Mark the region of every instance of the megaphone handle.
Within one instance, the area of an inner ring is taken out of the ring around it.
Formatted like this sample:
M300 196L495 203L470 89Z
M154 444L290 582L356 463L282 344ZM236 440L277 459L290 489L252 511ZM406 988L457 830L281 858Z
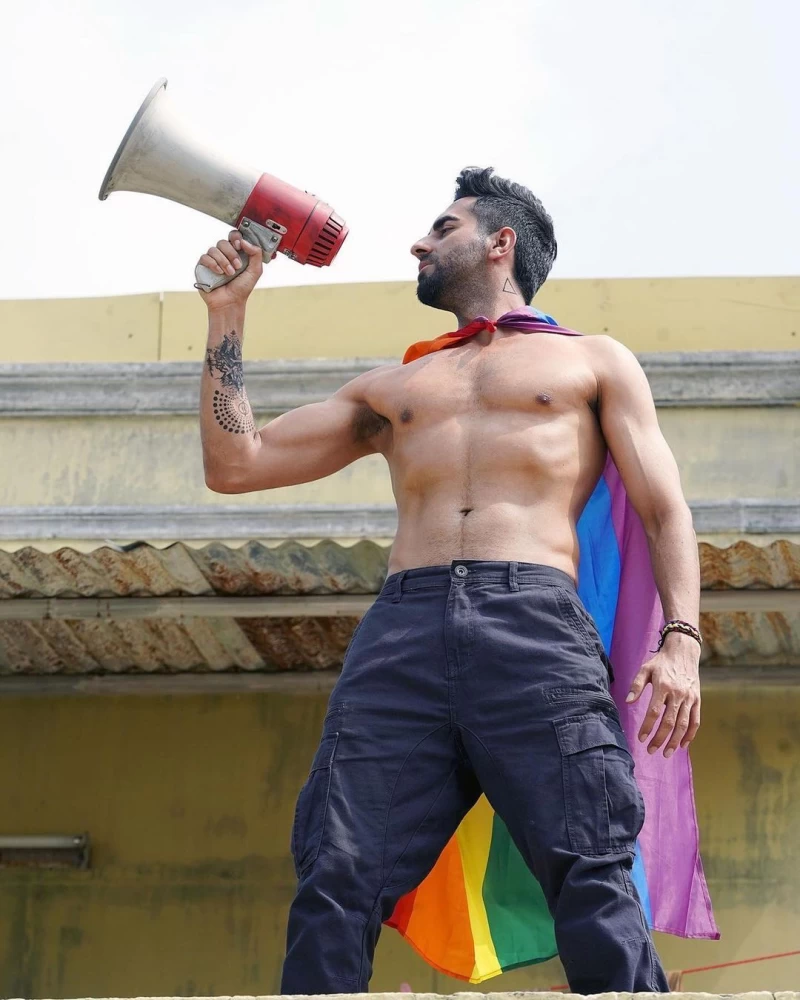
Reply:
M264 263L268 263L280 244L282 236L286 233L286 228L268 219L266 226L248 219L244 219L240 225L240 231L244 240L261 247ZM220 275L204 265L198 264L195 269L195 288L205 292L209 292L233 280L247 268L249 259L246 259L234 275Z

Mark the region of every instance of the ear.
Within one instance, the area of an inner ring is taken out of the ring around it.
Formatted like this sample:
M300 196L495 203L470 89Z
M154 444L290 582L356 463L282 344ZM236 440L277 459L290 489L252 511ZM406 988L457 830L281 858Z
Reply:
M516 232L510 227L503 227L490 237L489 256L490 260L500 261L507 260L514 249L517 239Z

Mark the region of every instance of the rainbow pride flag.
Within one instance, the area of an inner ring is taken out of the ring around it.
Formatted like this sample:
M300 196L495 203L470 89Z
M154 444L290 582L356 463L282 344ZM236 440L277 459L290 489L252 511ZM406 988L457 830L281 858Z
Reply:
M609 455L604 471L577 525L580 545L579 595L596 624L616 676L611 690L636 764L636 778L645 801L646 820L637 845L632 875L652 929L685 937L715 939L719 937L702 868L689 753L679 749L669 761L660 754L650 755L636 737L648 704L647 694L632 706L624 703L631 681L656 645L664 616L653 576L644 529L629 500L619 473ZM426 879L398 903L387 925L395 927L431 966L456 978L477 984L508 970L550 959L557 954L553 925L541 888L514 845L504 823L483 796L462 822ZM534 309L523 309L505 315L494 324L530 332L577 335ZM481 317L466 329L425 344L414 344L404 362L454 343L488 325Z

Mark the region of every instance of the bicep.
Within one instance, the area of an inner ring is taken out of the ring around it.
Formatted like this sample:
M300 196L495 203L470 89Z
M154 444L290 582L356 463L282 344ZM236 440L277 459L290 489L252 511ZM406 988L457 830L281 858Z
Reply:
M677 464L660 428L652 395L647 379L634 355L621 345L612 342L614 346L606 352L598 374L600 423L606 442L633 504L646 526L680 506L685 506Z
M248 464L235 478L231 492L247 492L296 485L321 479L333 474L360 458L376 452L375 436L376 422L371 428L364 416L364 404L346 394L337 393L329 399L299 407L282 414L267 424L258 432L259 446Z
M281 480L280 485L292 485L323 478L341 470L353 462L377 451L374 439L380 428L374 414L366 405L346 396L335 395L327 400L307 405L280 415L262 429L262 460L265 471L273 477L278 476Z

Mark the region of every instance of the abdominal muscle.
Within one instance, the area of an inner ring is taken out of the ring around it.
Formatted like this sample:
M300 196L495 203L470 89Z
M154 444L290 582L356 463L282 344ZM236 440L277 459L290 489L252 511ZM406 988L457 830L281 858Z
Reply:
M392 549L388 570L389 574L416 567L435 565L448 565L456 559L515 561L541 564L561 569L576 580L578 553L575 525L570 519L544 505L525 506L496 502L463 514L447 504L408 505L405 512L399 509L399 526Z
M433 428L398 446L389 458L398 509L398 527L389 562L388 573L417 567L450 564L452 560L465 559L529 562L558 568L577 580L579 555L576 524L601 472L605 456L605 446L593 416L587 420L571 421L559 428L529 428L523 433L485 436L485 427L471 433L462 425L457 434L447 434L442 427L434 437Z

